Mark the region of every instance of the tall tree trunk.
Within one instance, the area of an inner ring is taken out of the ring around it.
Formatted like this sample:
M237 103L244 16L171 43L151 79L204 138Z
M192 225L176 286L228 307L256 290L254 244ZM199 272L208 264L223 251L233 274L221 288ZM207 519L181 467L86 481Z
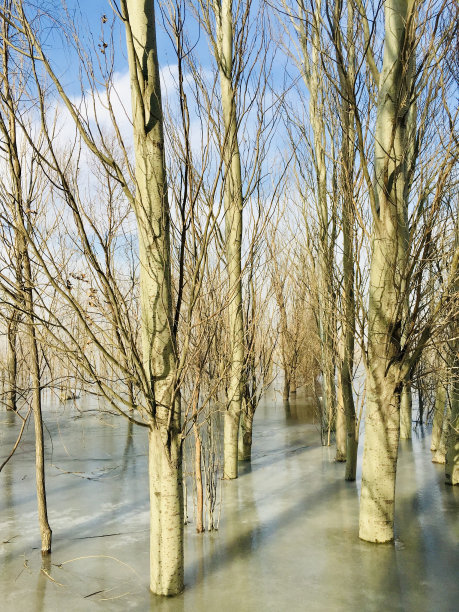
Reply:
M197 533L204 533L204 527L203 513L204 509L203 483L202 474L202 445L198 423L198 408L200 392L200 371L197 375L195 382L195 387L193 392L192 405L193 430L195 441L195 472L196 494L196 529Z
M156 43L154 3L150 0L122 0L122 10L125 21L130 75L134 134L136 197L134 205L138 228L140 264L140 292L143 362L150 387L148 401L151 408L149 440L150 528L150 587L153 593L160 595L175 595L183 590L183 517L182 450L180 400L177 378L176 341L173 332L170 257L169 217L164 150L163 122L159 70Z
M290 382L288 374L285 367L284 368L284 375L283 390L282 397L283 401L284 401L288 402L290 398Z
M35 327L31 267L27 247L25 241L21 240L23 249L24 281L25 288L24 295L24 302L26 307L30 352L32 383L33 387L32 394L32 407L34 418L35 440L36 470L36 482L39 523L42 543L41 550L43 555L50 554L51 548L52 532L48 521L45 476L44 449L43 426L41 398L41 379L38 348Z
M317 209L319 224L318 270L319 332L321 347L321 366L323 377L322 424L323 434L322 439L326 434L326 444L330 445L330 433L334 426L334 420L336 412L336 391L335 387L334 332L332 304L332 294L333 244L331 244L329 228L329 215L327 197L327 173L325 157L325 144L326 140L323 110L323 103L320 93L321 82L319 73L320 59L320 42L319 29L321 25L319 5L316 5L312 28L311 51L311 61L305 59L309 57L307 48L303 47L303 55L308 68L309 78L305 80L310 92L309 113L313 133L314 149L314 157L317 187Z
M273 269L272 282L275 298L279 313L280 330L280 342L281 356L283 375L283 384L282 397L283 401L288 402L290 397L292 370L292 358L289 349L289 333L287 311L284 296L284 289L286 278L282 277L278 262L276 258L276 255L272 249L271 254Z
M22 187L22 168L18 150L15 110L16 104L10 88L8 46L4 41L2 58L3 62L2 70L3 74L3 94L8 110L8 130L2 117L2 128L7 142L14 216L15 226L15 269L18 297L15 305L16 309L24 309L29 342L32 383L32 407L34 418L36 469L36 482L38 513L41 536L41 549L43 556L51 552L52 533L48 522L45 477L43 427L41 404L41 380L38 345L36 337L32 271L27 242L27 231L30 231ZM3 36L5 42L8 38L8 27L4 20L3 25ZM18 322L19 316L13 313L13 318ZM17 380L17 364L13 369ZM13 334L17 335L17 323ZM14 383L16 389L16 379Z
M443 423L445 411L446 393L446 389L442 380L438 379L436 387L435 402L432 429L431 445L430 450L432 451L436 451L439 445Z
M239 424L242 406L244 347L241 270L242 222L243 203L241 169L238 139L238 127L236 107L236 92L233 87L233 25L232 0L214 1L214 8L217 25L217 44L219 55L218 63L220 80L224 126L224 142L223 157L225 169L224 186L226 253L230 295L229 310L229 323L231 362L228 389L228 403L224 420L224 464L223 473L225 479L232 479L237 477L238 440Z
M238 443L239 447L238 458L242 461L250 461L251 459L252 440L253 420L255 410L252 401L246 398L241 416L239 439Z
M453 318L452 325L452 346L450 347L451 369L449 375L451 381L450 386L450 395L451 415L448 433L446 451L445 478L446 484L455 485L459 485L459 338L459 326L457 310L457 296L459 295L459 278L457 274L453 290L456 297L455 302L456 306L452 314ZM456 254L459 247L459 217L457 214L456 219L456 233L455 238ZM456 214L459 213L459 209L456 209Z
M445 470L445 480L446 484L455 485L459 485L459 377L459 360L457 350L456 350L454 362L454 370L452 376L453 378L451 386L451 415L448 433L446 443Z
M445 464L446 460L446 456L448 439L448 432L450 427L451 415L451 406L449 401L447 401L439 439L437 447L432 458L433 463Z
M6 384L5 397L6 395L6 410L17 411L17 372L18 368L17 351L18 312L15 309L13 311L7 325L7 361Z
M417 118L417 105L414 99L409 106L407 114L405 139L406 159L404 166L404 197L405 203L404 210L406 227L408 227L408 209L409 199L414 173L417 154L416 138ZM401 439L411 439L412 435L412 390L411 373L403 382L400 405L400 435ZM409 336L410 321L409 292L409 288L405 286L404 304L402 328L402 348L404 348ZM414 49L408 58L408 84L412 81L415 69L415 53ZM408 89L406 95L411 95Z
M385 40L383 66L380 81L375 136L375 200L373 204L374 224L372 244L369 297L368 374L364 453L363 460L359 534L362 539L374 542L385 542L393 539L393 531L396 469L400 428L400 397L402 381L398 362L401 351L402 315L406 291L404 285L408 235L405 190L405 123L409 105L410 85L406 69L407 59L412 51L410 37L412 27L411 0L385 0Z
M347 1L347 69L345 74L343 63L344 59L341 48L341 42L339 22L340 18L339 2L335 6L335 48L339 50L338 71L342 98L340 108L342 131L341 155L343 200L342 209L344 295L343 294L344 312L343 327L344 345L343 358L341 364L341 383L343 403L346 420L346 464L345 479L349 481L355 480L356 474L358 439L356 429L356 420L354 399L352 386L354 362L355 316L354 269L354 227L355 223L354 204L355 131L355 119L354 110L350 101L353 97L348 90L349 84L354 85L355 76L354 13L354 6L352 1Z
M424 397L421 382L420 380L418 383L417 393L418 395L418 402L419 418L418 422L422 425L424 421Z
M341 372L338 372L337 404L336 423L336 451L335 460L338 462L342 462L346 461L346 418L343 398L342 379Z
M407 379L403 384L400 402L400 435L401 439L411 439L412 435L412 399L411 382Z

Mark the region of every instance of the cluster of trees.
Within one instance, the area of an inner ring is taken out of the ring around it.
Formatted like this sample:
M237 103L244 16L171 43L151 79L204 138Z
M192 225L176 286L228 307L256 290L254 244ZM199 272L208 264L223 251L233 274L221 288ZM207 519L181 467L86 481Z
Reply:
M185 438L193 441L198 531L204 531L204 497L208 504L208 527L214 526L215 474L222 430L222 476L236 479L239 460L250 460L254 412L264 391L280 371L285 402L302 385L319 400L322 443L336 442L336 460L346 462L345 479L355 480L362 407L366 412L359 536L366 541L392 541L398 440L412 436L412 388L418 391L420 420L434 417L433 445L450 485L459 483L457 299L458 287L457 154L454 43L457 33L452 2L397 0L365 4L360 0L285 0L273 5L254 0L176 1L121 0L100 17L100 42L65 5L40 7L26 1L2 0L0 59L1 223L0 312L4 345L2 402L22 420L16 447L31 413L35 422L38 501L43 553L51 551L51 531L47 520L41 403L45 387L74 394L76 387L103 398L108 407L149 432L151 591L172 596L183 589L183 449ZM71 48L72 68L80 86L67 86L52 49L53 38ZM174 58L169 74L159 68L156 25ZM118 73L120 27L125 31L129 77ZM209 52L208 62L200 63L202 37ZM129 83L132 112L121 89ZM168 80L167 95L160 88Z

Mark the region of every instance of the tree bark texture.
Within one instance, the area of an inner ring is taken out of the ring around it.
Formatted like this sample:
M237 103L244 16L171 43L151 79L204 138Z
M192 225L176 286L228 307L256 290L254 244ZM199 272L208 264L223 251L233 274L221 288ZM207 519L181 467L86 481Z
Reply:
M446 484L455 485L459 485L459 338L459 326L457 308L459 292L459 277L456 275L453 291L453 303L452 340L450 349L451 361L451 367L449 375L450 379L450 398L451 414L447 440L446 445L445 480ZM456 253L459 248L459 217L456 217L456 233L455 237ZM457 208L455 212L459 212Z
M403 309L405 302L405 271L408 240L405 188L405 133L406 115L409 109L408 93L410 89L407 68L411 51L409 26L411 1L403 0L385 0L385 46L378 101L375 135L375 204L372 246L369 297L368 374L365 433L360 510L360 538L373 542L385 542L394 539L393 531L396 472L400 427L400 396L402 384L399 362L400 358Z
M338 375L337 401L336 424L336 451L335 460L338 462L346 462L346 418L343 398L342 381L341 372Z
M224 182L225 225L226 255L230 294L229 301L230 369L228 389L227 407L224 420L224 466L223 471L225 479L232 479L237 477L238 442L239 424L242 407L244 351L244 340L241 271L242 223L243 202L241 168L238 139L238 127L236 107L236 92L233 86L233 17L231 0L222 0L213 4L217 25L217 46L219 54L218 62L224 126L224 139L223 158L225 171Z
M130 74L134 138L136 195L134 208L138 227L140 266L140 287L142 346L144 366L149 386L150 425L149 436L150 534L150 587L153 593L160 595L175 595L183 590L183 518L182 451L180 397L177 385L177 365L176 344L173 332L172 314L169 212L164 151L163 120L158 59L157 54L154 3L148 0L123 0L122 5L125 22Z
M412 435L412 397L411 382L407 380L403 384L400 402L400 435L401 439L411 439Z
M436 451L439 446L445 411L446 393L446 389L442 380L438 380L436 387L435 403L433 419L432 430L431 444L430 451Z
M17 409L17 377L18 371L17 352L18 315L16 310L14 310L8 323L7 328L7 359L6 388L5 393L7 410L16 411Z
M240 422L240 429L238 445L239 449L238 456L239 460L244 461L251 461L252 440L253 420L255 411L252 402L246 399L245 400Z

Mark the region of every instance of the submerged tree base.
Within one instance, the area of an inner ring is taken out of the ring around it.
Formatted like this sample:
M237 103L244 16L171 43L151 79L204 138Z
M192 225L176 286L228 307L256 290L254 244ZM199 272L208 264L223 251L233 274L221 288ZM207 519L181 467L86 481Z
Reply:
M2 532L0 590L3 611L64 609L70 612L108 609L113 611L161 609L166 612L178 610L231 609L253 612L266 609L303 610L308 592L308 609L317 612L333 608L341 612L393 610L444 611L455 609L457 598L457 577L454 562L459 540L455 525L459 503L453 487L444 487L444 467L431 464L429 431L413 430L413 440L399 446L394 543L376 546L358 539L359 470L355 486L343 480L344 465L334 462L334 449L321 446L313 407L303 402L300 392L287 413L281 403L262 401L255 416L251 463L241 463L238 481L223 482L223 507L219 530L197 535L190 485L188 505L189 524L185 528L185 590L180 596L161 600L149 593L149 522L147 432L140 428L130 429L125 419L83 411L97 406L80 401L81 416L72 406L45 407L44 418L53 440L53 464L49 436L45 440L48 496L54 543L52 565L41 559L40 536L35 516L33 431L27 430L21 450L0 474L0 528ZM2 450L15 438L18 423L3 413L0 433Z

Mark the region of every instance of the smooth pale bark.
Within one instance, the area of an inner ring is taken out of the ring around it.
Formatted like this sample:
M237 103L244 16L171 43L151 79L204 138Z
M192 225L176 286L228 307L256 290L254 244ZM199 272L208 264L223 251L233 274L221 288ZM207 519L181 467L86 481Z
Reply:
M204 532L203 512L204 508L203 482L202 473L202 444L198 424L198 407L200 392L199 374L195 383L194 395L192 407L193 429L195 440L195 473L196 495L196 530L198 534Z
M171 441L166 451L164 447L164 437L159 429L149 429L149 468L150 490L150 588L154 594L170 596L175 595L183 590L183 523L183 496L181 462L182 449L180 439L176 436L171 436Z
M445 411L446 393L446 389L442 381L438 380L436 387L436 391L434 412L432 428L431 446L429 450L434 451L438 449L440 441Z
M437 448L433 455L432 460L433 463L445 464L446 460L447 445L448 437L448 432L450 427L451 413L451 406L448 400L446 407Z
M331 432L333 428L336 411L335 368L334 351L334 324L332 291L333 245L329 233L329 215L327 197L327 171L325 157L325 145L326 141L323 106L320 94L321 83L319 70L320 66L320 42L319 29L321 25L320 10L316 4L311 32L311 47L309 51L307 44L308 34L304 28L310 17L302 12L299 25L304 65L304 79L309 92L309 114L313 135L315 174L317 189L317 197L316 201L319 230L319 239L317 265L318 310L319 335L321 351L322 391L321 415L322 419L322 442L329 445Z
M283 372L283 384L282 397L283 401L288 402L290 398L292 371L292 359L289 348L289 333L287 311L284 296L284 289L285 277L283 278L274 252L271 252L273 271L272 284L274 291L275 298L279 313L280 333L281 365Z
M446 443L445 470L445 480L446 484L455 485L459 485L459 382L458 378L459 368L459 359L456 351L454 366L454 379L451 386L451 415Z
M459 485L459 338L459 327L457 309L453 313L454 319L452 323L453 338L452 343L451 368L449 376L451 381L450 386L450 398L451 414L446 445L445 484L455 485ZM456 218L456 253L459 248L459 215ZM457 297L459 294L459 277L457 274L453 289L457 302ZM459 209L456 209L456 214L459 213Z
M150 408L149 454L150 518L150 589L157 595L175 595L183 590L183 519L182 452L180 397L177 387L177 362L175 338L172 331L172 315L169 218L164 150L163 121L158 60L157 55L154 4L151 0L122 0L122 7L125 20L131 88L134 137L136 194L135 208L138 230L140 265L140 295L143 361L150 387L148 400Z
M224 419L224 459L223 474L225 479L232 479L238 476L238 442L239 424L242 409L244 348L241 270L242 220L243 203L241 169L238 138L236 103L236 93L233 87L233 17L231 0L213 3L217 27L217 47L219 55L218 62L224 126L224 137L223 158L225 170L224 182L225 228L226 255L230 294L229 313L230 355L231 362L228 389L227 407Z
M412 435L412 393L410 380L403 383L400 402L400 439L411 439Z
M18 316L15 310L12 314L7 327L7 367L6 378L5 401L7 410L16 411L17 407L17 349L16 342L17 344Z
M406 163L405 154L405 117L409 109L408 94L410 87L404 68L402 53L406 56L410 53L409 17L412 3L405 0L386 0L384 5L385 17L385 39L383 65L380 81L375 134L375 196L377 209L372 211L374 215L369 294L368 371L364 453L363 458L359 529L360 538L373 542L385 542L393 539L396 470L400 428L400 397L402 382L398 363L401 351L402 313L405 296L404 284L408 236L405 190Z
M193 428L194 429L195 441L195 471L196 493L197 506L196 507L196 530L198 534L204 532L203 512L204 508L203 484L202 473L202 461L201 457L202 453L202 445L197 425L195 422Z
M336 426L336 450L335 461L340 462L346 462L346 418L343 397L341 372L338 376L337 401Z
M246 341L247 345L246 366L244 378L244 390L243 407L240 422L240 428L238 442L238 459L242 461L251 461L253 420L260 396L258 389L258 385L256 359L256 323L257 304L256 295L253 277L253 270L254 256L253 249L251 249L249 260L249 277L248 288L249 290L247 298L250 304L250 309L248 309L246 321Z

